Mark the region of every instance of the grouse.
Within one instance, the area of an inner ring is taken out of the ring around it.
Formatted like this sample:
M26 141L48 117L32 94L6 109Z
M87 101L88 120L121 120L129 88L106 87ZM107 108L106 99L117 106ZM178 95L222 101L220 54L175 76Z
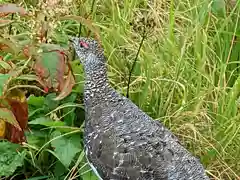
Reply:
M103 49L97 41L91 38L83 37L72 37L71 40L76 53L83 65L85 74L84 95L85 117L84 142L86 156L91 167L99 179L110 180L209 180L199 160L194 157L181 145L179 141L161 122L154 120L140 109L129 99L120 94L110 86L107 76L106 58Z

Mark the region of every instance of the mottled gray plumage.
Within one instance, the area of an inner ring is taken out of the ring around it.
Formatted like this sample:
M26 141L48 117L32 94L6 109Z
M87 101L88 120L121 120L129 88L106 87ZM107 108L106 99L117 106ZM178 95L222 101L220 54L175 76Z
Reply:
M86 113L86 119L84 141L88 160L96 170L102 179L107 180L198 180L208 180L203 167L199 161L194 157L182 146L174 135L158 121L155 121L140 109L130 100L116 92L109 84L107 78L107 69L103 50L94 39L82 38L72 38L75 50L84 66L85 74L84 100Z

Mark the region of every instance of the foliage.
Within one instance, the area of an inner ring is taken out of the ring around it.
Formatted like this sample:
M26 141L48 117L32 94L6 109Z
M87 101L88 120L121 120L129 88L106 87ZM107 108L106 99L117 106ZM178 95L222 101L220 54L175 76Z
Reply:
M82 103L83 81L82 67L76 59L68 43L68 36L89 36L91 31L101 41L108 59L110 83L120 92L126 95L128 84L128 75L135 57L142 38L143 30L146 29L146 37L133 70L131 79L129 97L133 101L142 109L155 119L159 119L177 135L185 147L200 159L204 165L209 176L213 179L238 179L240 170L239 159L240 155L239 86L240 79L239 74L239 20L240 10L238 1L211 0L186 0L178 1L168 0L158 1L133 0L117 1L54 0L40 1L36 0L14 1L5 0L0 2L0 125L0 138L5 139L0 142L0 176L19 179L96 179L88 166L84 155L82 138L84 111Z
M0 143L0 155L1 153L0 160L0 176L8 176L13 174L18 166L22 166L23 165L24 155L25 154L23 150L23 152L17 152L17 149L21 147L17 144L11 144L13 143L3 141L3 142Z

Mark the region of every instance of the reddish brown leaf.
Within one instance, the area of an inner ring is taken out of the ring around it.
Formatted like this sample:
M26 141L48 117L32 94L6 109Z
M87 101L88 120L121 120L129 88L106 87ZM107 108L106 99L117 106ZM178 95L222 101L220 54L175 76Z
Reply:
M71 71L70 70L66 80L65 81L62 88L60 94L54 99L56 100L60 100L64 98L69 95L72 91L73 86L75 85L75 81Z
M19 143L26 142L26 138L24 134L24 131L21 131L14 126L13 126L9 124L7 124L7 130L6 137L10 142L15 143Z
M7 4L0 5L0 17L3 16L5 16L9 14L16 13L20 13L21 15L25 15L26 13L25 9L21 7L16 4L9 4L11 3Z
M7 98L8 103L10 106L13 113L21 128L21 130L18 129L12 125L8 123L7 126L7 139L14 143L21 143L26 141L26 139L24 134L24 130L27 130L28 118L28 105L26 99L25 94L19 90L13 90Z

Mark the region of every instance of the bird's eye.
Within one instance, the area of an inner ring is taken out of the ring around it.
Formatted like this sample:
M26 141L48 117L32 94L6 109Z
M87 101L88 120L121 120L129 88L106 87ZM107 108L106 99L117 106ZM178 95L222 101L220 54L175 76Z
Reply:
M89 45L85 42L81 41L79 42L80 46L80 47L85 48L89 48Z

